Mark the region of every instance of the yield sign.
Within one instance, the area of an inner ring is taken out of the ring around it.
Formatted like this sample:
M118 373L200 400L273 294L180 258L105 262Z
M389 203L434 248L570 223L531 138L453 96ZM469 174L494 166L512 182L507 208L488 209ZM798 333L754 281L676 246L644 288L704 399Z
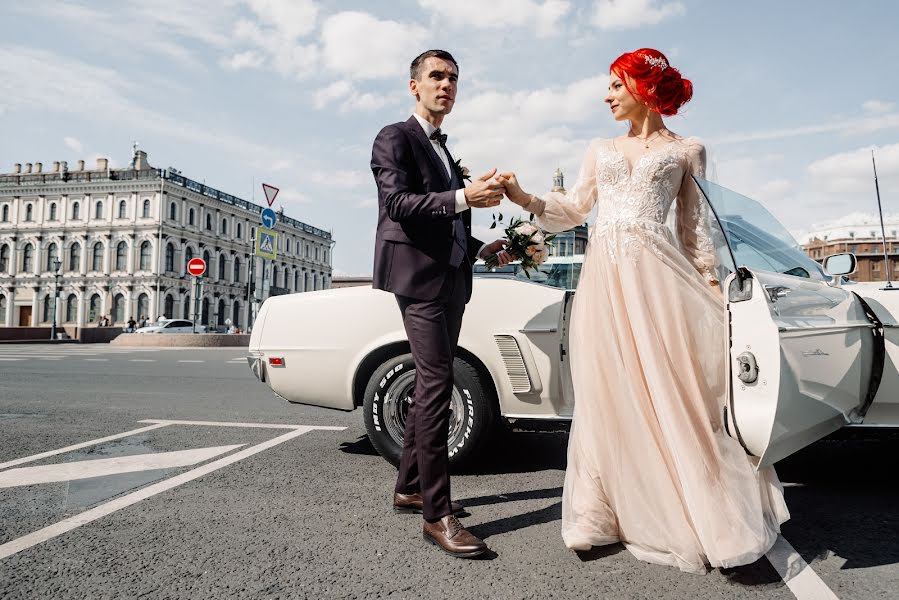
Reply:
M269 206L272 205L279 191L279 188L276 188L267 184L263 183L262 186Z

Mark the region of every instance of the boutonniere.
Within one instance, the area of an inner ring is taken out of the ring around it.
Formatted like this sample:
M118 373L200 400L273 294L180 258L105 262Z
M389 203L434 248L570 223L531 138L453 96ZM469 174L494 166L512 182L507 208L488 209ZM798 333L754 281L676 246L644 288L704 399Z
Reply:
M456 159L455 164L461 174L462 178L470 182L471 181L470 172L467 167L461 165L461 159Z

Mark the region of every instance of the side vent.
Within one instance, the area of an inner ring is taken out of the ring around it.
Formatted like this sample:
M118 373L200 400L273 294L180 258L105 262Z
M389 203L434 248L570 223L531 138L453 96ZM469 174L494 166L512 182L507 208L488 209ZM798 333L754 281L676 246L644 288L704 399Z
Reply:
M532 385L517 341L512 335L494 335L495 340L497 345L511 384L513 393L527 393L532 391Z

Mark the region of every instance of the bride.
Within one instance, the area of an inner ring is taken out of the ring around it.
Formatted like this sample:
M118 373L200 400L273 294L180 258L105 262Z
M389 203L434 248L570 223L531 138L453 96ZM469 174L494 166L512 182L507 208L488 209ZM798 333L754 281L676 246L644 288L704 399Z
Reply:
M570 340L575 402L563 496L562 535L567 546L575 551L620 542L638 559L704 573L707 567L731 567L756 561L775 543L780 524L789 518L779 481L772 467L756 471L756 464L723 429L722 412L726 391L726 335L725 306L716 276L716 257L710 233L707 209L690 175L703 176L706 150L697 139L679 136L665 127L662 117L673 115L692 97L692 87L658 50L646 48L622 55L611 66L607 98L614 119L631 124L626 135L591 141L575 186L567 196L553 192L540 199L523 191L513 172L498 176L512 201L537 216L537 224L547 231L562 231L583 223L595 206L596 212L572 313ZM669 209L675 211L676 234L665 224Z

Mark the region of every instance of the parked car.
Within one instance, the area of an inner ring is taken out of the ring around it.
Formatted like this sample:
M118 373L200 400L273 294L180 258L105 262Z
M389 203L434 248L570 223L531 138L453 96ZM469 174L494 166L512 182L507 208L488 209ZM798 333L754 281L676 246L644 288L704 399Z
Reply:
M712 210L729 326L729 393L720 406L728 434L740 441L746 451L768 465L842 427L896 427L899 423L899 293L881 291L876 284L856 284L842 288L843 276L855 270L855 258L851 253L829 257L823 268L805 255L784 227L758 203L704 180L697 180ZM261 307L250 339L248 361L255 376L286 401L351 411L361 406L365 427L374 446L388 462L398 463L415 368L393 295L369 288L356 287L269 298ZM457 464L476 457L502 421L524 428L571 420L574 403L567 350L569 317L574 291L559 279L535 277L529 279L514 272L478 274L460 336L448 434L450 461Z
M195 327L191 321L182 319L163 319L144 327L136 329L136 333L143 334L180 333L206 333L207 327L198 323Z

